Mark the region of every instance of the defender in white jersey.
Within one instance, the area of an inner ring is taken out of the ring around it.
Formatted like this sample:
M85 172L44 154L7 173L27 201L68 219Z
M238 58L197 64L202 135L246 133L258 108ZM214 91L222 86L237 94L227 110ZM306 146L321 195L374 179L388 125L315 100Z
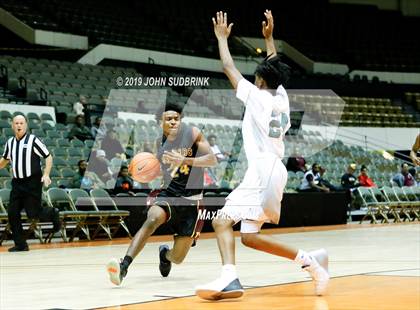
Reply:
M272 236L259 234L264 222L279 223L282 196L287 180L287 171L281 160L284 155L284 146L283 139L285 134L290 127L290 110L287 94L283 86L287 81L291 70L286 64L282 63L277 55L272 34L274 25L271 11L266 10L264 14L267 20L263 22L262 32L266 43L268 57L256 68L254 85L247 81L236 68L229 51L227 40L230 34L233 24L227 25L227 14L219 11L213 21L215 34L218 40L219 51L224 71L237 93L237 98L243 102L246 108L242 126L243 141L248 163L248 169L241 184L227 197L225 206L222 210L222 216L212 221L215 230L223 264L221 276L214 281L196 288L196 294L203 299L212 300L227 298L236 298L242 296L244 291L236 273L235 260L235 244L232 226L241 220L241 239L243 244L249 247L293 260L300 264L304 270L309 272L315 283L315 291L318 296L325 293L329 279L328 268L328 255L324 249L311 252L307 252L284 245Z

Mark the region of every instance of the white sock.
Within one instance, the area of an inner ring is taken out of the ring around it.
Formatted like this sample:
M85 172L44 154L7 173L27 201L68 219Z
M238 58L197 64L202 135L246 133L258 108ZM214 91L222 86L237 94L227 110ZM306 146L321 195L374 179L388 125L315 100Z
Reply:
M226 264L222 266L222 271L221 278L225 279L229 281L232 281L237 278L236 267L235 265L231 264Z
M303 266L307 266L311 264L312 260L310 256L307 252L304 251L299 249L296 258L293 260Z

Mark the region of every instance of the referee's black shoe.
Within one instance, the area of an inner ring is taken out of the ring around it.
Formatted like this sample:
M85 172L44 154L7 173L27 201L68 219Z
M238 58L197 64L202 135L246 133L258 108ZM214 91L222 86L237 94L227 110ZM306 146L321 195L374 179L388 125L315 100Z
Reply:
M55 208L54 207L54 212L52 221L53 225L53 232L59 232L61 229L61 222L59 213L59 209Z
M160 261L159 268L160 272L163 277L167 277L169 275L171 268L171 261L170 261L166 258L166 254L169 250L169 249L168 245L161 245L159 248L159 257Z
M26 244L22 246L19 246L15 245L15 246L8 249L8 252L16 252L29 251L29 248L27 244Z

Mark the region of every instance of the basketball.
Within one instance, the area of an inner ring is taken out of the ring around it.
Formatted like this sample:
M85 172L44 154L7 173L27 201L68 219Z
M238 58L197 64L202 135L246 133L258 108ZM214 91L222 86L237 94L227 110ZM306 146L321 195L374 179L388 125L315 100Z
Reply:
M129 172L134 180L141 183L147 183L155 179L160 173L160 163L154 154L146 152L142 152L135 155L132 160L129 166Z

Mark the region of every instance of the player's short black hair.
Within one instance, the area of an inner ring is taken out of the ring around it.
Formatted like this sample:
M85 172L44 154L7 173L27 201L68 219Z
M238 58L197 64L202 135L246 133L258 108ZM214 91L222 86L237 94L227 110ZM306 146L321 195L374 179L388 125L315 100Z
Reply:
M282 62L279 55L270 58L271 54L263 60L263 62L258 65L255 71L255 75L256 75L262 78L270 89L277 89L279 85L286 85L290 77L291 72L291 68L286 64Z
M360 171L362 171L366 169L367 171L367 166L366 165L362 165Z
M177 112L182 116L183 109L185 105L181 103L168 102L166 105L162 105L157 111L155 115L155 120L158 122L160 122L162 118L162 114L167 111L173 111Z
M207 137L208 140L212 138L217 139L216 135L212 134Z

